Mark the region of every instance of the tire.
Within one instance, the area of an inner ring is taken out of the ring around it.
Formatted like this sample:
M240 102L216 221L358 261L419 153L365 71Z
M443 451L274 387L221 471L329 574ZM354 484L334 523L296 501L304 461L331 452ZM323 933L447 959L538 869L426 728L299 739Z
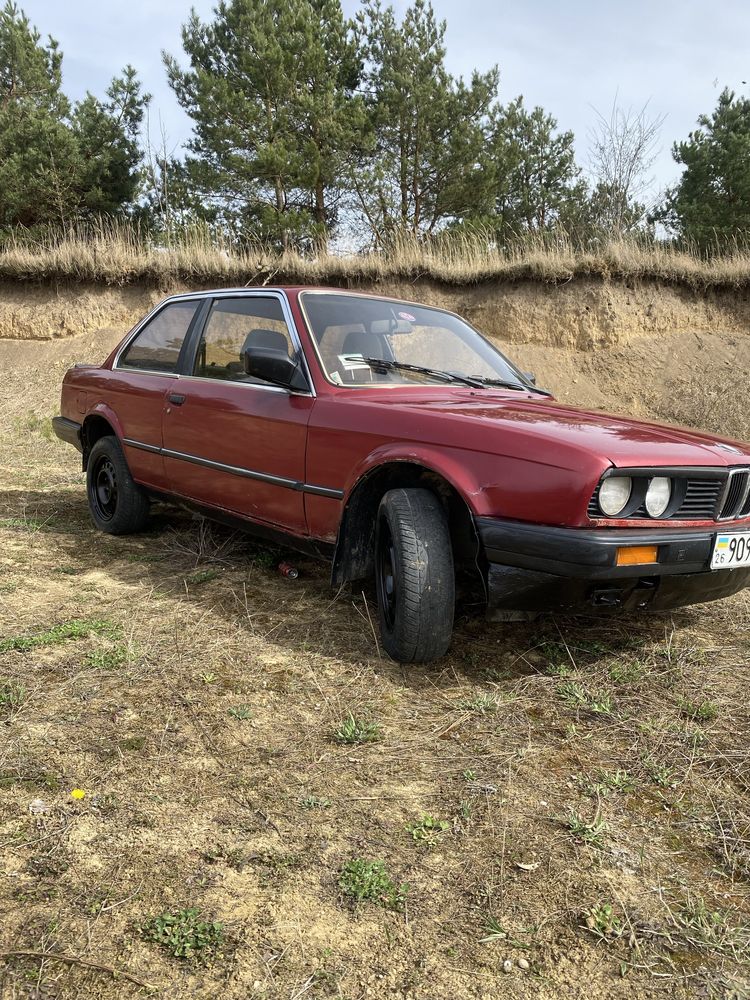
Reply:
M143 529L147 521L149 509L149 499L144 490L135 483L129 471L125 457L117 438L111 435L97 439L90 452L87 465L87 495L91 516L97 528L106 533L119 535L137 532Z
M375 537L375 568L380 630L384 648L395 661L405 663L425 663L439 658L447 651L452 635L455 598L455 578L451 542L446 515L437 497L429 489L392 489L383 496L378 509Z

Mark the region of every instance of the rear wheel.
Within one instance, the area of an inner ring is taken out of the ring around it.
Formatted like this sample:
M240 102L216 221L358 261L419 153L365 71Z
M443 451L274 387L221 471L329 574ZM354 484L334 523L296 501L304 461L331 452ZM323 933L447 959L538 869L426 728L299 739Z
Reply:
M454 616L455 580L451 542L446 515L437 497L429 489L392 489L383 496L378 510L375 545L376 582L381 635L385 651L398 662L428 662L444 655L450 643Z
M149 510L149 501L146 492L133 481L119 441L114 436L104 436L94 443L88 458L87 469L87 495L92 518L97 528L110 534L127 534L142 530L146 523Z

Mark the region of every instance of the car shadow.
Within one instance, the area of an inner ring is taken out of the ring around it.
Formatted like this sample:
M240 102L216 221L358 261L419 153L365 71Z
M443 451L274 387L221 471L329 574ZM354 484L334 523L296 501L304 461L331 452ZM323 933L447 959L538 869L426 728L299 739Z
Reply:
M176 506L155 503L147 530L132 536L108 536L96 530L91 522L83 487L58 490L0 490L0 526L32 537L35 550L49 543L61 571L72 578L92 573L129 585L148 584L148 591L202 607L206 613L222 616L228 628L251 622L254 635L293 656L324 656L373 667L378 673L404 685L453 688L470 684L505 681L578 667L602 655L634 656L663 635L670 616L585 617L567 618L545 616L531 622L494 624L486 621L478 604L458 603L453 641L447 657L428 665L395 664L380 648L374 587L348 586L331 590L328 565L288 550L258 542L249 534L224 527ZM300 573L296 579L283 576L279 566L291 565Z

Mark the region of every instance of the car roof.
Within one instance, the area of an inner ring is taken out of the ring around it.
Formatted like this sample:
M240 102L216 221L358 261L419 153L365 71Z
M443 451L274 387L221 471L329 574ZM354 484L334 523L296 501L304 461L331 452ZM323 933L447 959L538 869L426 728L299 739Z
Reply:
M235 287L221 287L209 289L199 289L192 291L177 292L166 298L206 297L216 295L237 294L261 292L279 293L294 297L304 292L321 292L362 296L364 297L399 301L403 300L398 296L388 295L357 289L350 289L336 286L308 285L247 285Z

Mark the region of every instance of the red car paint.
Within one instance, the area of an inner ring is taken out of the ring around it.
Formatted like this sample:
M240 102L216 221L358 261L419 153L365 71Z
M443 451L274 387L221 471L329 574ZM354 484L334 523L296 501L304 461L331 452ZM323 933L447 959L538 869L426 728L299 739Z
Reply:
M635 525L632 521L590 519L585 510L602 473L610 467L677 466L725 468L750 462L750 446L697 432L565 406L531 392L446 385L402 385L355 389L331 384L325 377L299 304L300 287L262 291L281 291L287 299L317 395L261 392L251 385L145 373L113 368L119 346L101 366L76 366L64 376L61 415L80 424L94 414L106 419L123 444L134 480L154 490L178 495L302 537L334 542L349 495L364 475L384 463L413 462L442 476L464 499L472 514L554 526L614 528ZM156 449L186 452L232 467L261 470L266 476L316 486L341 495L322 495L246 478L166 456ZM637 521L639 529L714 525L714 521ZM153 452L130 446L129 439L153 445ZM169 394L184 394L184 405L171 405Z

